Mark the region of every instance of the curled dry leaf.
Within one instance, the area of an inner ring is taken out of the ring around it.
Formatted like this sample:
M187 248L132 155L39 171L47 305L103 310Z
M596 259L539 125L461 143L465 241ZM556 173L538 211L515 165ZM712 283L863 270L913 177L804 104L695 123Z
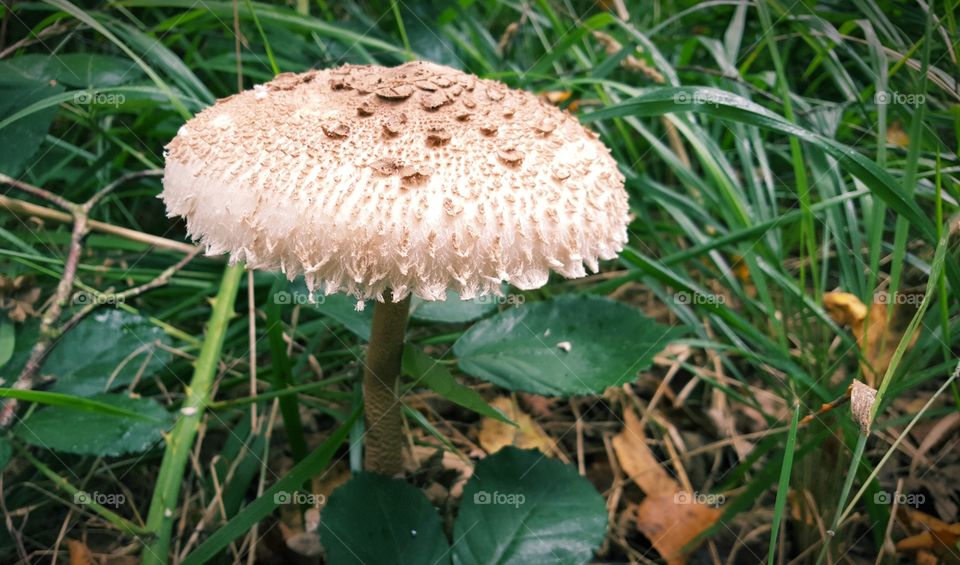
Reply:
M856 295L845 292L829 292L824 295L823 300L824 307L833 320L836 324L847 326L852 326L863 321L867 315L868 309Z
M887 128L886 137L887 143L894 146L905 148L909 146L910 139L908 133L903 128L901 122L895 121Z
M87 545L80 541L76 540L68 539L67 543L70 562L70 565L93 565L95 562L91 552Z
M674 494L665 495L647 496L636 509L637 529L646 536L669 565L679 565L685 562L683 548L716 522L722 514L720 509L696 502L677 501L684 498Z
M903 336L906 325L903 321L911 316L910 305L916 301L897 298L893 299L884 293L876 295L872 306L868 308L855 295L844 292L831 292L824 295L824 306L830 316L837 324L849 326L858 343L863 357L860 364L865 383L872 387L878 386L892 359L893 355ZM888 309L891 299L894 303L892 314L888 319ZM913 346L920 332L914 334L909 345ZM901 298L908 295L894 295Z
M0 276L0 310L6 310L8 318L15 322L23 322L29 317L38 315L33 307L40 297L41 293L41 288L33 285L33 277L22 275L14 278L10 277Z
M862 433L868 434L871 421L871 411L876 400L877 390L855 379L851 385L850 395L851 409L851 416L854 422L857 423Z
M417 473L433 482L427 489L428 497L435 502L449 495L454 498L460 498L464 487L469 478L473 475L473 466L459 457L453 452L438 448L422 445L415 445L405 457L404 469L411 475ZM443 479L442 475L448 475L452 471L456 477L452 481Z
M500 396L489 404L499 410L508 418L517 423L517 427L486 417L481 421L478 442L489 455L495 453L507 445L525 449L536 449L548 455L556 455L555 443L537 423L527 414L523 412L512 397Z
M682 549L716 521L722 513L718 508L704 504L699 497L683 491L678 483L663 467L647 445L640 419L632 410L627 409L624 413L625 428L612 440L614 450L621 467L634 483L644 491L646 497L635 509L636 528L646 536L661 555L671 564L682 564L684 560Z
M660 464L656 457L647 445L644 431L639 418L633 411L628 409L624 411L624 429L611 441L621 467L626 475L649 496L665 494L672 494L680 490L680 485Z

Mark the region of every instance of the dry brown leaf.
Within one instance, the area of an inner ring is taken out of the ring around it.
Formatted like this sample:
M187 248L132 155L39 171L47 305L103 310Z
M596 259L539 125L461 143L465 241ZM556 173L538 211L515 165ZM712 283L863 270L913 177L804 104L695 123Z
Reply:
M919 533L900 540L895 546L898 552L917 552L916 559L918 563L929 561L929 552L945 557L952 557L952 561L948 560L943 562L956 562L956 545L960 538L960 523L949 524L935 517L917 510L901 507L898 512L898 516L910 529Z
M645 435L638 416L631 409L625 409L624 414L625 428L611 441L621 467L626 475L642 489L647 496L661 495L667 493L671 494L681 489L679 485L659 462L647 445Z
M851 416L855 423L857 423L862 433L866 434L869 433L870 417L873 406L876 400L877 390L855 379L851 385Z
M861 369L867 383L872 386L878 386L890 363L897 347L903 337L904 328L898 327L897 318L903 316L905 308L903 303L898 300L894 306L892 319L888 319L888 298L883 295L878 295L868 313L865 331L862 324L855 325L852 330L868 363L861 363ZM908 347L912 347L919 336L919 332L915 332Z
M493 454L507 446L513 446L526 449L536 449L548 455L552 455L556 453L555 443L537 423L527 414L522 411L511 397L501 396L492 401L490 405L501 411L507 418L517 423L518 427L487 417L482 418L478 442L488 454Z
M896 547L897 551L917 551L922 549L935 550L954 547L960 539L960 523L941 528L935 528L903 539L896 543Z
M559 105L569 99L572 94L572 91L544 91L540 93L540 97L551 104Z
M866 318L868 309L856 295L844 292L829 292L824 294L823 299L824 307L834 322L840 325L852 326L857 323L861 322Z
M637 529L646 536L669 565L679 565L686 562L681 550L702 532L715 523L723 512L717 508L690 501L690 497L685 497L683 501L678 501L676 494L662 494L653 496L647 496L636 509Z
M899 121L895 121L887 128L886 139L889 144L899 147L905 148L909 146L910 139L908 134L902 127L901 123Z
M918 510L912 509L906 506L900 506L898 510L898 517L910 527L916 530L925 530L937 528L946 528L950 526L947 523L935 517Z
M662 74L656 69L650 66L642 59L630 54L625 57L621 62L621 66L627 69L640 72L653 82L664 84L665 80ZM623 45L612 36L601 31L594 31L593 36L604 48L605 53L609 55L615 55L623 49ZM633 52L640 52L638 48Z
M76 540L68 539L67 542L68 550L70 561L70 565L92 565L94 562L92 554L89 548L83 542Z
M33 306L41 296L41 289L33 285L33 277L26 275L21 275L14 278L0 276L0 309L7 310L8 317L14 322L23 322L29 317L38 315Z
M838 324L849 326L862 352L861 369L866 385L877 388L890 363L894 353L904 334L905 324L901 323L903 318L910 315L909 305L916 300L905 300L912 295L897 294L892 298L886 294L875 295L873 305L868 308L853 294L842 292L831 292L824 295L824 306L831 318ZM888 318L888 308L890 300L894 301L892 320ZM916 342L920 333L914 333L909 346Z

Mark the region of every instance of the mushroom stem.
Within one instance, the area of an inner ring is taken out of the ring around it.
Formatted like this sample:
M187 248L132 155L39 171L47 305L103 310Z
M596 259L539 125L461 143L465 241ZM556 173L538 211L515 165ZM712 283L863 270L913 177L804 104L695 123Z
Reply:
M377 303L374 308L370 340L368 349L363 382L366 421L365 468L370 471L390 476L400 473L402 465L402 406L398 394L404 338L409 310L410 296L399 302L393 302L389 295L382 303Z

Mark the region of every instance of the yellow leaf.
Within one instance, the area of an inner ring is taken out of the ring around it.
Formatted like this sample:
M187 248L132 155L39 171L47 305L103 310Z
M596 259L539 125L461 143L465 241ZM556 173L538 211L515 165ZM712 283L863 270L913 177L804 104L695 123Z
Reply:
M68 539L67 543L70 565L92 565L94 562L92 554L90 550L83 542L76 540Z
M867 307L853 294L842 292L832 292L824 295L824 306L831 317L838 324L849 326L858 343L862 355L861 370L867 386L876 388L888 368L893 355L904 334L905 324L900 322L911 317L911 305L914 309L919 300L917 296L906 294L896 294L892 296L883 293L875 295L873 306ZM893 301L892 316L888 319L889 303ZM910 346L914 344L920 332L913 334Z
M644 491L649 496L653 496L676 492L680 490L680 486L664 468L647 445L645 435L639 419L632 410L626 409L624 412L625 428L611 441L621 467L626 475Z
M669 565L679 565L685 562L682 549L702 532L711 526L722 514L721 509L693 501L691 496L683 496L679 494L664 494L646 497L636 509L636 519L637 529L646 536Z
M826 310L835 323L842 325L853 325L864 320L867 314L867 308L857 296L853 294L844 292L829 292L823 295L823 303Z
M908 133L904 131L900 122L895 120L888 128L886 134L886 139L889 144L899 147L906 148L909 144L910 141Z
M542 98L549 102L553 104L558 105L564 102L569 99L572 93L571 91L545 91L540 94Z
M482 418L479 436L479 442L482 448L489 454L495 453L506 446L511 446L528 449L536 449L548 455L555 455L555 443L531 417L520 409L512 398L501 395L489 404L498 409L511 420L517 423L518 427L512 426L501 421L486 417Z

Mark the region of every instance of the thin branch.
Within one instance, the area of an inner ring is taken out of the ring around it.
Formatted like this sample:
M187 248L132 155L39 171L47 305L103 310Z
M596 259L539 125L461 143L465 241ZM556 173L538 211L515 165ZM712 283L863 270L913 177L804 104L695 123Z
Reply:
M73 224L67 257L65 261L62 276L48 307L42 316L38 338L31 351L29 358L13 386L19 389L31 389L41 366L55 340L93 310L97 305L106 303L110 300L121 301L134 297L167 283L174 273L181 269L199 253L200 248L190 245L186 256L148 283L111 295L97 293L99 299L78 312L60 328L56 326L72 294L83 247L83 241L90 229L89 212L99 202L119 186L131 179L162 174L160 170L151 169L134 172L120 177L98 191L81 206L51 192L0 173L0 182L52 203L68 211L65 220L72 220ZM0 427L7 427L14 418L18 404L15 399L8 399L0 411ZM11 210L10 200L21 209L28 206L45 211L49 215L60 213L3 196L0 204Z
M197 247L193 245L172 240L130 229L102 222L91 220L88 224L89 230L118 236L133 241L150 245L156 248L183 253L192 253ZM72 215L17 199L0 195L0 207L18 216L33 216L44 219L65 223L73 221Z
M76 205L60 196L42 188L30 184L0 173L0 183L6 184L12 187L47 201L69 212L73 212Z
M146 283L120 292L92 292L94 299L77 311L60 329L60 334L71 329L85 317L99 306L106 304L120 304L131 298L139 296L150 290L166 285L173 276L191 262L203 248L195 247L192 251L175 264L160 273L157 277Z
M108 184L87 201L83 205L84 210L88 212L101 200L112 192L118 187L133 179L141 178L149 176L162 176L164 170L160 169L144 169L146 170L135 171L122 176Z

